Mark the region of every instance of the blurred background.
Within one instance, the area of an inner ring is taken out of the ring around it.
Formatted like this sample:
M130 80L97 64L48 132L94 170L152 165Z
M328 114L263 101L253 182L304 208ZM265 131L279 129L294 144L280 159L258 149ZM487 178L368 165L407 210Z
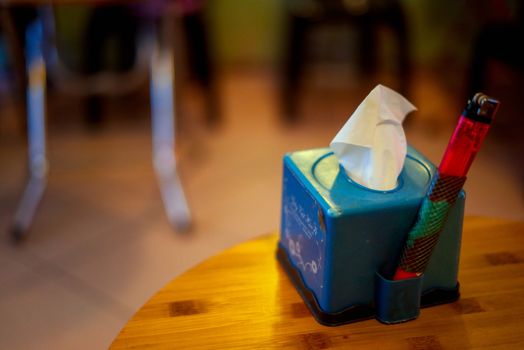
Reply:
M279 229L282 158L284 152L326 146L369 91L379 82L402 93L419 108L406 119L405 126L408 142L438 164L461 110L472 93L480 90L503 101L495 123L468 177L466 214L524 220L524 150L522 101L523 95L524 29L522 6L519 1L422 2L413 0L273 0L113 1L109 4L99 1L62 1L53 7L2 2L0 32L0 260L0 348L106 348L130 316L161 286L197 263L229 246ZM10 241L13 218L28 175L26 86L33 86L24 64L32 38L24 35L36 18L44 25L48 64L46 106L48 176L46 189L27 236L20 245ZM157 43L163 43L174 66L175 153L178 172L191 214L190 230L174 229L166 217L152 161L149 61Z

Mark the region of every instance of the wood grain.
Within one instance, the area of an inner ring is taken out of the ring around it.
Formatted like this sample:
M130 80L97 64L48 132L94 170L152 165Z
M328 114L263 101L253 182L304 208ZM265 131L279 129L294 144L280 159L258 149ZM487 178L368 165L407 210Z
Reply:
M373 319L337 327L328 327L318 324L312 317L276 260L275 253L278 236L274 234L238 245L208 260L172 281L148 301L125 326L112 344L111 349L146 348L184 349L188 348L203 349L268 349L272 348L311 349L355 348L360 349L452 349L479 348L524 349L524 223L468 216L465 220L459 279L461 284L461 299L455 303L423 309L418 319L404 324L384 325Z

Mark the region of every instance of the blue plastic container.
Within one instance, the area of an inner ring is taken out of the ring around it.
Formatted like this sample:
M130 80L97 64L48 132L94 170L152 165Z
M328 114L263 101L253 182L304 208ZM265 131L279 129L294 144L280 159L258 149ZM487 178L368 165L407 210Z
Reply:
M290 153L284 157L281 233L277 256L314 316L322 324L335 325L373 317L387 323L401 322L418 317L419 307L454 301L459 297L457 279L465 195L462 191L450 213L446 224L424 276L409 282L392 282L383 277L391 275L395 267L406 236L416 218L417 212L435 171L435 166L413 148L408 147L408 154L396 188L386 192L370 190L352 181L340 166L336 157L329 148L315 149Z

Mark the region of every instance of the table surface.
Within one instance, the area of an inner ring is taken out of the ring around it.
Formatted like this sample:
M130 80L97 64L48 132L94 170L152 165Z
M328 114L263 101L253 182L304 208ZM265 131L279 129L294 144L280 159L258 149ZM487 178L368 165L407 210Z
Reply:
M384 325L374 319L335 327L322 326L315 321L275 258L277 234L268 235L236 246L204 262L172 281L151 298L127 323L112 344L111 349L151 347L156 348L196 348L200 349L223 348L227 349L242 348L250 349L287 348L307 349L348 348L418 349L511 348L524 348L524 223L477 217L467 217L464 224L459 280L461 284L461 299L454 303L423 309L417 320L395 325Z

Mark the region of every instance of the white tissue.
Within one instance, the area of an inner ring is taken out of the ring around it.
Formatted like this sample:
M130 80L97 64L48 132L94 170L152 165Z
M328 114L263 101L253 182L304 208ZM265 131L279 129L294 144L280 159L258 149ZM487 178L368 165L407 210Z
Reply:
M354 181L370 189L385 191L395 189L398 177L403 167L407 151L406 140L402 124L406 115L417 109L408 100L395 91L382 85L377 85L362 102L334 138L330 145L349 177Z

